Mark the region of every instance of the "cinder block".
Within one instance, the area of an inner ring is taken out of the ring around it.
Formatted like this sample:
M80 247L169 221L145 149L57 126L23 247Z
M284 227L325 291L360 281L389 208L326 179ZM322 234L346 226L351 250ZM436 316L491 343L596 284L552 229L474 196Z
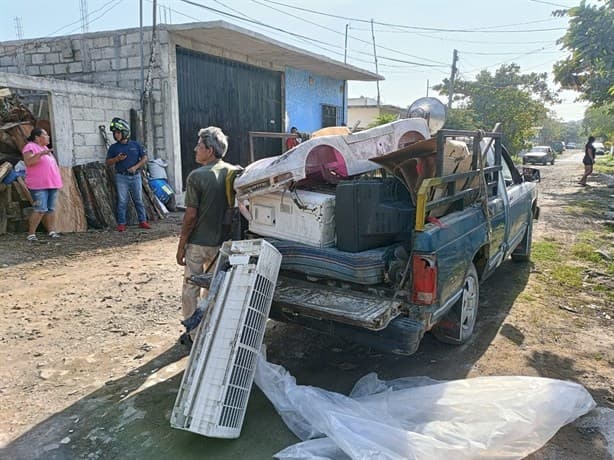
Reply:
M140 32L136 32L134 33L130 33L125 35L127 44L140 44Z
M29 75L40 75L40 66L36 65L28 65L30 66L26 66L26 73Z
M32 64L36 65L43 64L44 64L45 60L45 55L43 54L33 54L32 57Z
M90 58L93 60L98 60L103 58L103 54L102 49L96 48L91 48L90 51Z
M130 57L139 56L139 60L140 58L140 48L138 44L132 44L128 45L125 45L121 47L120 52L120 56L123 57Z
M75 94L69 94L70 102L73 107L90 108L92 107L92 97L87 95Z
M93 148L97 148L101 146L103 146L103 140L101 134L99 133L93 134L95 133L89 133L84 135L86 145L91 147Z
M70 73L80 73L83 71L83 67L81 62L73 62L68 65L68 69Z
M16 57L14 56L4 56L0 57L0 67L11 66L17 65L16 64ZM5 53L3 52L5 51L0 48L0 53Z
M128 68L128 62L127 58L116 58L111 61L111 68L114 70L124 70Z
M93 109L85 109L85 115L84 120L91 120L101 124L105 122L105 114L104 110L100 109L95 109L91 108Z
M94 96L92 99L92 103L97 107L103 109L113 109L115 106L115 101L113 98Z
M59 74L64 74L69 73L68 70L68 64L55 64L54 67L54 74L58 75Z
M128 68L139 68L140 70L141 65L141 61L140 56L135 56L137 57L129 57L127 60L128 64Z
M56 64L60 62L59 54L57 53L48 53L50 54L46 54L44 58L46 64Z
M107 47L112 45L112 38L110 37L98 37L93 40L93 43L94 47L99 48Z
M85 135L75 133L74 135L73 133L73 141L74 147L81 147L86 145Z
M54 70L53 65L43 65L41 66L40 67L40 74L43 75L52 75Z
M102 58L108 59L112 59L118 57L119 53L117 49L113 47L105 47L107 48L102 48Z
M73 129L75 133L80 133L80 134L93 132L97 127L96 123L92 121L88 120L79 120L75 119L73 122Z
M108 60L97 60L99 61L94 61L94 68L96 72L106 71L110 71L111 69L111 62Z

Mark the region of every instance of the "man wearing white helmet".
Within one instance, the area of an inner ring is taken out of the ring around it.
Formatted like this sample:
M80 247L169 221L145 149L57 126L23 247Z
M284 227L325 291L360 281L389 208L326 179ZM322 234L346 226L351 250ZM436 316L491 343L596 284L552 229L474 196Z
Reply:
M126 213L129 195L131 196L136 209L140 228L147 229L152 228L148 223L142 197L142 184L140 170L147 162L148 158L146 152L140 143L129 139L130 133L130 126L125 120L116 117L111 121L110 129L116 142L109 147L106 163L114 166L118 197L117 208L117 230L123 233L126 229Z

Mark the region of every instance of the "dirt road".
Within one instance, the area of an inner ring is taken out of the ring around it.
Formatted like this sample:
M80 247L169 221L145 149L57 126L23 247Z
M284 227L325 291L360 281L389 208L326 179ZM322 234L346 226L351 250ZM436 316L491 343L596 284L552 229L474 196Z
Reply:
M264 459L296 441L260 391L254 388L241 438L234 441L215 440L172 429L168 422L185 364L185 348L176 342L181 331L179 298L181 270L173 261L181 215L176 213L149 232L130 228L127 233L105 232L65 235L60 240L26 245L25 235L0 235L0 319L0 459L161 459L165 458ZM418 352L412 357L390 356L291 326L269 322L265 339L269 360L284 365L300 382L347 393L358 378L374 370L384 379L421 374L439 379L454 379L486 375L530 375L572 380L586 386L600 407L614 408L613 265L606 258L614 255L613 229L602 222L614 190L606 188L604 177L594 177L586 189L574 184L582 168L577 156L567 152L554 166L542 167L540 190L542 214L535 230L533 264L504 263L497 273L482 285L477 331L468 345L457 347L440 344L428 334ZM528 458L534 460L557 459L577 460L613 458L614 427L589 417L563 428L545 447Z

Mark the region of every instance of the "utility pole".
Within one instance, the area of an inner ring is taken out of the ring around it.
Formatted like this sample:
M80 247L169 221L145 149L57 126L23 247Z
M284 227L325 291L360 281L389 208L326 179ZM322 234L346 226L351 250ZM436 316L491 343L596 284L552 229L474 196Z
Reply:
M23 39L23 29L21 19L22 18L18 16L14 17L15 28L18 41Z
M371 20L371 27L373 43L374 60L375 64L375 69L377 75L378 73L378 63L377 58L376 47L374 31L374 22L372 18ZM378 110L379 110L381 102L380 95L380 89L379 80L380 79L376 80L377 90L377 102Z
M141 84L141 97L143 96L144 90L144 48L143 50L144 45L143 24L143 0L140 0L139 5L139 14L140 24L139 28L140 32L140 56L141 66L140 70Z
M344 58L344 62L346 65L347 61L347 56L348 38L348 34L349 24L346 24L345 27L345 39Z
M81 32L86 34L89 30L88 15L88 7L87 0L80 0L80 5L81 27Z
M455 48L453 51L453 57L451 73L449 84L448 93L449 91L449 97L447 107L449 111L451 109L454 91L454 85L456 73L457 70L456 65L458 58L458 52Z
M429 88L430 84L429 79L427 79L426 88L426 97L428 97L429 93Z

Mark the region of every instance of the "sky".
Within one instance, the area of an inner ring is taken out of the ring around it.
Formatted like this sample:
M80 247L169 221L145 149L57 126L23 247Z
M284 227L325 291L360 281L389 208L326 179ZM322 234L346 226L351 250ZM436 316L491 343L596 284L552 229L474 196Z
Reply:
M453 51L458 50L457 67L461 78L471 80L483 69L493 72L503 64L517 63L522 73L547 72L553 88L552 65L568 55L556 42L566 31L568 18L552 17L552 11L578 5L578 0L330 0L158 0L158 21L175 24L204 21L223 20L313 53L375 72L373 40L376 44L377 72L386 78L378 84L382 103L406 107L418 98L426 95L439 97L432 87L450 76ZM26 1L0 0L0 41L16 40L21 35L24 39L75 34L82 32L81 5L85 3L87 10L87 28L89 32L135 27L139 25L139 0L32 0ZM588 104L576 101L578 93L565 91L560 94L564 102L551 107L557 117L565 121L581 120ZM377 83L351 81L348 85L348 97L377 97ZM153 0L143 0L144 25L152 25Z

